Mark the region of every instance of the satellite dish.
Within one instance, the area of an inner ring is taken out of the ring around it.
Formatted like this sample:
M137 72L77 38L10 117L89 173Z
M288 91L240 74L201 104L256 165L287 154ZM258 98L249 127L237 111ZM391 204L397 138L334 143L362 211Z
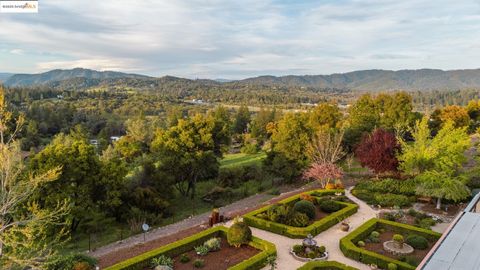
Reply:
M149 230L149 225L145 223L142 225L143 232L144 230L145 232Z

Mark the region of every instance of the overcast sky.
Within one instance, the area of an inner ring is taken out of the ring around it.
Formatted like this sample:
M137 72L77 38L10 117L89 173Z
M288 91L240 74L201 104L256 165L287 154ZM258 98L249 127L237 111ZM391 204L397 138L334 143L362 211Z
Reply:
M476 0L408 0L348 1L344 0L322 1L285 0L281 1L255 0L218 1L214 0L179 0L143 1L104 0L100 1L70 0L39 0L39 14L0 14L0 72L29 73L40 72L52 69L79 67L140 73L156 76L170 75L194 78L224 78L231 79L262 75L311 74L326 74L365 69L416 69L420 68L463 69L480 67L480 1Z

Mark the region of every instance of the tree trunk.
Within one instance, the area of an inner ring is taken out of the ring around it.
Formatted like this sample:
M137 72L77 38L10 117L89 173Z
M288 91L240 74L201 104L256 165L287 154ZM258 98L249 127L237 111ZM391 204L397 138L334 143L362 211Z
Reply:
M440 210L441 206L441 198L437 198L436 209Z

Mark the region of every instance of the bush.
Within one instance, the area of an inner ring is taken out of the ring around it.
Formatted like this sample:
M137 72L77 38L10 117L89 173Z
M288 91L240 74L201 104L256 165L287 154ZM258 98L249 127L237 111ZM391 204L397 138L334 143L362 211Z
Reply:
M374 197L378 205L385 207L399 206L400 207L408 206L412 203L411 202L410 198L404 195L390 194L385 194L379 193L374 195Z
M403 243L404 241L404 237L402 235L398 234L394 234L392 240L398 243Z
M327 213L331 213L336 212L343 208L341 205L336 202L332 200L324 200L319 203L319 206L321 210Z
M198 246L194 248L195 252L199 255L202 256L206 256L210 250L207 246L203 245L199 246Z
M247 143L240 149L241 153L250 154L256 154L260 150L260 146L256 143Z
M309 219L313 219L315 218L316 210L315 205L310 201L304 200L300 200L294 204L293 210L297 212L303 213L307 215Z
M380 233L376 231L372 231L370 235L370 236L374 238L378 238L380 235Z
M429 218L425 218L418 220L417 218L415 221L416 226L426 229L431 229L431 226L434 226L436 223L432 218L428 217Z
M385 213L383 214L383 218L390 221L396 221L396 219L397 219L395 214L390 212Z
M211 251L216 251L220 249L221 242L220 238L217 238L215 237L208 240L204 243L204 247L205 246Z
M325 253L326 251L326 250L325 246L320 246L318 249L319 252L321 253Z
M229 244L235 247L239 247L243 244L247 244L251 239L252 238L252 234L251 230L248 226L248 225L243 222L235 221L235 222L229 229L227 235L227 240Z
M317 257L316 253L314 251L310 251L307 255L308 258L313 259Z
M303 252L304 248L303 245L294 245L292 249L294 253L298 253Z
M412 234L414 235L409 235L406 239L406 243L413 247L413 248L423 250L427 249L429 245L428 241L425 237Z
M180 262L182 263L186 263L190 261L190 259L187 254L182 254L180 257Z
M205 263L203 259L196 259L193 264L195 268L200 268L204 267Z
M316 199L311 195L306 193L302 193L300 196L301 201L302 200L309 201L313 203L317 202L316 201Z
M306 214L298 212L294 212L287 222L287 225L295 227L305 227L309 225L310 221L309 217Z
M73 268L73 270L90 270L93 268L86 262L79 262L75 263L75 264Z
M167 266L171 268L172 268L174 264L174 260L171 258L164 255L161 255L161 256L154 258L151 260L151 264L154 269L157 266Z
M94 258L86 255L80 254L71 254L69 255L60 256L56 256L49 258L45 266L45 269L49 270L68 269L66 270L73 269L77 264L78 263L84 263L88 264L89 267L92 268L97 264L97 260Z
M398 266L397 265L393 263L389 263L387 266L387 269L390 270L397 270L398 268Z
M365 247L365 242L360 240L360 241L357 242L357 246L360 247Z

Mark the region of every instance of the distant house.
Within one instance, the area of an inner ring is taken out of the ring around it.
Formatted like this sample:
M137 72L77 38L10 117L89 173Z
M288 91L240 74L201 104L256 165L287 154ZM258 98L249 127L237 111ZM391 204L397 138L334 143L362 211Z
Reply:
M117 141L122 137L120 136L112 136L111 135L110 140L112 143Z

